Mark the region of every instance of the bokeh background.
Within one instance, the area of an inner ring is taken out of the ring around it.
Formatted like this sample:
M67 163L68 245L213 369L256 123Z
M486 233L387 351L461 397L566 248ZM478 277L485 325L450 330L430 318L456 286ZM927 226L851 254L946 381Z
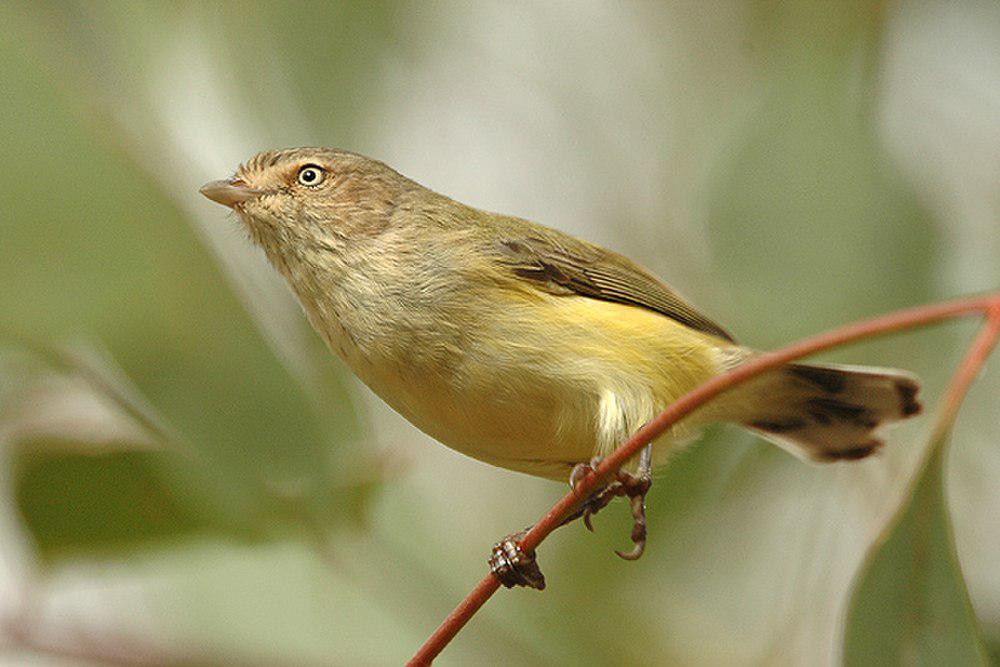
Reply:
M426 185L470 204L547 223L622 251L652 268L751 345L767 349L856 318L1000 285L1000 5L987 1L718 2L503 2L5 2L0 5L2 168L0 196L0 657L4 664L149 664L374 665L402 663L482 574L491 542L534 521L564 488L474 462L430 440L385 407L322 348L289 293L225 211L196 192L260 149L300 145L340 146L379 158ZM899 426L882 456L856 464L810 467L734 428L715 428L659 475L649 501L651 540L644 560L626 564L611 551L626 546L629 521L623 503L600 514L594 536L577 525L557 532L540 550L549 590L501 592L442 655L441 664L873 664L901 627L953 652L951 665L1000 657L1000 429L996 417L1000 367L993 359L963 409L947 458L944 500L915 503L916 520L948 510L975 619L965 611L962 578L921 579L951 554L947 529L929 519L932 553L904 552L911 566L887 567L896 594L851 595L873 545L911 493L934 416ZM964 322L838 350L829 359L909 368L922 376L932 406L974 329ZM958 600L958 611L933 628L920 626L921 611Z

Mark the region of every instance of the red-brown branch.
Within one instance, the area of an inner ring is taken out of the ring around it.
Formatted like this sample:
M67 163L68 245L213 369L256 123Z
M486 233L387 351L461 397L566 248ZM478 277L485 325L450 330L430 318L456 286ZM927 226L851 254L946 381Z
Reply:
M941 401L938 413L939 415L932 442L939 443L944 441L944 435L951 430L959 409L969 388L988 357L1000 338L1000 303L992 305L987 312L987 320L971 344L967 353L953 375Z
M988 295L911 308L846 326L800 341L777 351L762 354L742 365L708 381L677 400L604 459L590 474L577 481L575 488L558 501L524 536L521 545L524 550L535 550L547 536L560 525L563 519L641 449L679 421L716 396L757 375L809 355L859 340L926 325L957 317L981 313L990 315L989 325L972 346L978 351L967 358L948 392L944 409L952 415L1000 332L1000 293ZM468 595L447 617L407 664L412 666L429 665L501 585L492 574L487 574Z

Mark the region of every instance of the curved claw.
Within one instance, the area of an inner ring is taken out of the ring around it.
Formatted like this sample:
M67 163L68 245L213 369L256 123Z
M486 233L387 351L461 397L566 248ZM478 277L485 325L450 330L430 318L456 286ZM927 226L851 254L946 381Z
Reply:
M630 507L634 522L631 537L635 547L629 552L616 551L617 556L630 561L638 560L644 554L647 536L645 508L645 495L649 487L649 480L640 480L635 494L630 496Z
M593 470L587 463L580 463L575 465L571 472L568 482L571 489L575 490L578 483L588 474Z
M624 552L619 550L615 551L616 555L625 560L630 561L638 560L644 553L646 541L644 539L635 543L632 550L628 552Z
M604 496L604 492L599 492L589 497L580 510L581 514L577 514L572 518L582 517L585 527L591 532L595 532L591 517L611 500L611 495ZM603 457L595 456L587 463L579 463L574 466L568 480L570 488L575 491L579 482L594 471Z
M587 463L579 463L574 466L569 477L569 484L570 488L575 490L576 486L582 479L595 470L604 457L595 456Z

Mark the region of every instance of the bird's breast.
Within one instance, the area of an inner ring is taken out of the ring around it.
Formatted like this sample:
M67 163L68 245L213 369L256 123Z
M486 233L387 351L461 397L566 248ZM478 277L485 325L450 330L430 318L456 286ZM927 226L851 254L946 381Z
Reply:
M326 322L329 312L317 317L328 343L366 385L420 429L455 450L496 465L551 478L563 478L573 465L609 448L639 428L667 404L720 370L718 351L707 337L649 310L582 297L543 295L507 297L503 307L479 308L475 321L438 307L430 317L401 319L385 313L380 332L371 324L364 336L351 333L352 324Z

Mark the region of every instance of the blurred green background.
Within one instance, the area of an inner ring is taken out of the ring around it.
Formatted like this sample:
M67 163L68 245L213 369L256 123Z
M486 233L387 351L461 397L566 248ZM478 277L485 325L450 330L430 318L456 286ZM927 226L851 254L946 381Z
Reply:
M423 184L475 206L538 220L617 249L646 264L754 347L768 348L857 318L1000 285L1000 4L983 1L719 2L626 3L12 2L0 3L0 74L4 164L0 190L0 660L7 664L395 664L403 662L482 575L491 542L534 521L564 490L557 485L485 466L435 444L384 406L323 349L284 286L223 210L197 195L203 181L224 177L257 150L298 145L334 145L378 157ZM1000 375L993 360L965 405L943 465L920 466L933 416L895 428L883 456L852 465L808 466L736 429L718 427L659 474L649 501L651 543L642 561L625 564L611 550L627 546L628 512L618 505L597 517L596 536L575 525L556 533L539 552L549 590L501 592L445 651L440 664L555 664L796 665L982 662L984 650L1000 659L1000 427L996 419ZM830 359L908 368L921 375L932 406L974 328L965 322L838 350ZM902 525L878 557L865 559L895 512L907 509ZM949 515L962 573L953 561Z

